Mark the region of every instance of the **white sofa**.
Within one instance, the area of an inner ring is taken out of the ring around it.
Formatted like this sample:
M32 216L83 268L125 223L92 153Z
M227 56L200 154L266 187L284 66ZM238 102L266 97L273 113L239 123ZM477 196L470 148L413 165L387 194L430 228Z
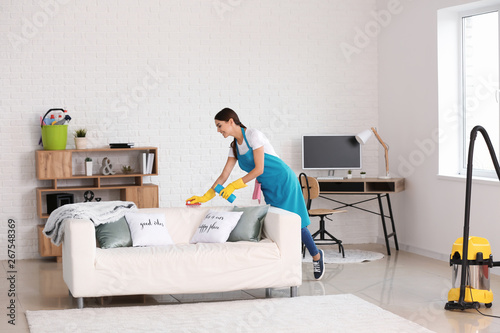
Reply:
M297 295L297 287L302 283L300 217L294 213L271 207L263 223L263 239L259 242L241 241L237 242L189 244L189 242L203 218L211 207L183 208L160 208L138 209L142 213L165 213L168 231L175 245L148 247L126 247L103 249L96 247L95 226L90 220L78 219L66 219L63 243L63 277L73 297L77 298L78 307L83 308L83 298L122 295L148 295L203 293L266 288L266 296L271 288L290 287L292 297ZM228 210L228 207L220 207L216 209Z

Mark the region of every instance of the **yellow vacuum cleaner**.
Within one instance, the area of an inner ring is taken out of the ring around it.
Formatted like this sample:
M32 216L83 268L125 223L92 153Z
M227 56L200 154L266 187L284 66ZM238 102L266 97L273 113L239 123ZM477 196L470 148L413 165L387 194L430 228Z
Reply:
M445 306L445 310L463 310L472 308L477 309L482 302L488 308L492 306L493 298L493 294L490 288L490 278L489 268L496 266L500 266L500 262L494 262L489 242L485 238L469 236L470 209L471 197L472 175L473 167L472 163L475 140L479 131L482 134L488 147L497 175L500 181L500 166L497 159L490 139L485 129L480 126L475 126L471 131L468 157L466 187L465 216L463 237L457 239L453 245L450 260L450 266L452 266L452 288L448 294L448 301Z
M448 294L448 302L445 307L447 309L462 309L464 303L468 304L464 308L469 308L478 307L480 303L484 303L487 308L492 307L493 298L493 294L490 288L489 270L493 263L492 258L490 245L485 238L477 237L469 237L468 246L467 262L466 266L462 266L463 250L463 237L456 240L452 248L452 255L450 261L452 268L452 288ZM461 300L461 278L462 267L466 267L466 274L467 278L465 286L463 300Z

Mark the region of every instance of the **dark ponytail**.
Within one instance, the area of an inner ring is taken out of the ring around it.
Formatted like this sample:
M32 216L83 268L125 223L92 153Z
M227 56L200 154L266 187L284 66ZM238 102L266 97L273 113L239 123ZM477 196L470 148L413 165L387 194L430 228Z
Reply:
M239 119L239 118L235 111L229 108L224 108L219 112L215 115L214 120L224 121L226 122L233 118L234 123L242 128L246 129L246 126L243 125ZM230 146L236 159L238 158L237 155L237 151L236 147L237 141L235 137L234 139Z

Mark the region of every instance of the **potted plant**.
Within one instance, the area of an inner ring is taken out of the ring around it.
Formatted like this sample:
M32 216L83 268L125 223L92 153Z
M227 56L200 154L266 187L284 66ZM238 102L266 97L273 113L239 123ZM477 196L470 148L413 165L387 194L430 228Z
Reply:
M352 179L352 170L348 170L347 174L347 178L350 179Z
M87 130L84 128L79 128L81 129L77 129L74 133L75 141L75 145L76 149L86 149L87 145L87 137L86 139Z
M366 172L362 171L360 173L360 177L362 178L366 178Z
M129 165L124 165L123 164L122 169L123 174L130 174L134 172L134 169Z
M89 157L88 156L85 160L85 166L86 176L92 176L92 159Z

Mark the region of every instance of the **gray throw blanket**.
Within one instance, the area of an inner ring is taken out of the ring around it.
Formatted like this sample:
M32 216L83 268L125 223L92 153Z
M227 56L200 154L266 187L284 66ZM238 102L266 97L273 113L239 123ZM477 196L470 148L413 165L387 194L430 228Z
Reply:
M138 209L135 203L126 201L108 201L106 202L88 202L71 204L67 204L57 208L50 215L45 225L43 232L46 236L50 238L53 244L59 246L63 240L64 230L64 223L65 219L87 219L93 222L95 226L116 221L123 217L127 212Z

